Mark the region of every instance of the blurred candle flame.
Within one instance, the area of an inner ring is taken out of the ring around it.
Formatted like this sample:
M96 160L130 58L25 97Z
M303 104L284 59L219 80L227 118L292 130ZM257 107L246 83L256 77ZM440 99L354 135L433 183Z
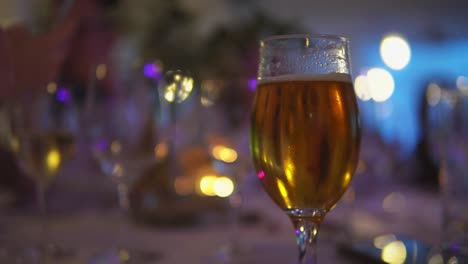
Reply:
M202 194L208 196L216 196L224 198L229 196L233 193L234 189L234 182L230 178L225 176L205 175L200 180L199 187Z
M221 145L216 145L218 146L213 147L212 152L213 157L218 160L228 163L232 163L236 161L238 157L237 151L231 148L226 147Z
M232 180L228 177L222 176L223 177L219 177L215 180L213 188L214 190L215 195L219 197L227 197L231 195L233 193L234 189L234 184Z
M202 176L199 183L199 187L202 194L208 196L215 196L216 194L214 188L214 184L217 178L215 175L204 175L206 176Z

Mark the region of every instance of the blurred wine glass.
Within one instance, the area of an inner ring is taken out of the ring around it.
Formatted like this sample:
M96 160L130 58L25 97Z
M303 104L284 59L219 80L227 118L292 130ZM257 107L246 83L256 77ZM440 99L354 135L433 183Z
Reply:
M468 206L466 202L468 198L468 175L467 171L468 151L468 91L465 86L461 86L456 89L449 89L442 87L435 83L431 83L428 87L427 92L427 119L430 149L432 157L439 165L439 181L442 206L442 213L441 217L442 223L442 249L444 258L448 259L453 258L458 259L462 263L468 262Z
M116 248L95 257L91 262L96 263L152 263L160 257L156 251L149 252L131 247L130 235L128 229L129 224L123 221L129 216L131 190L138 179L145 173L149 171L156 165L157 157L155 150L157 134L155 121L156 109L156 89L152 84L151 80L146 79L135 70L124 76L120 76L116 80L107 74L109 65L101 64L97 67L88 91L85 109L86 131L87 139L92 156L99 166L103 174L110 176L117 189L119 206L121 213L118 244ZM115 85L105 87L111 82Z
M6 123L2 135L4 147L13 153L21 170L35 182L37 203L40 221L39 236L38 235L39 245L27 247L19 258L27 258L26 262L49 262L71 254L71 252L61 248L54 244L48 239L49 231L47 220L47 209L46 192L54 180L60 173L64 165L73 158L75 151L75 141L79 127L78 112L73 99L73 95L71 90L54 82L50 82L45 89L39 90L39 92L24 94L16 100L6 103L6 110L7 114Z
M229 263L247 259L248 249L243 247L238 236L240 216L243 197L242 186L249 171L253 171L250 157L248 139L249 120L250 108L256 84L256 79L236 78L210 78L202 81L200 89L200 108L202 139L205 143L212 158L213 167L220 176L228 178L232 183L233 189L228 188L228 183L225 191L223 186L219 186L218 196L226 197L229 208L228 216L229 234L228 240L225 245L218 249L213 259L214 262Z

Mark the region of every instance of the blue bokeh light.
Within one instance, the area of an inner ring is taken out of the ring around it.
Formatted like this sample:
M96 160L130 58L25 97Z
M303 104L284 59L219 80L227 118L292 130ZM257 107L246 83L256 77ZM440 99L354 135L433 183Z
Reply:
M430 80L438 81L442 80L437 78L443 78L443 80L452 80L455 87L455 82L458 76L468 74L468 40L457 40L438 43L423 43L413 42L409 39L412 49L412 58L410 62L403 70L397 71L392 70L385 66L380 57L378 52L367 52L368 57L362 59L361 64L366 67L381 67L386 69L391 73L394 78L395 84L395 89L391 98L385 102L381 103L377 103L372 101L360 102L361 113L366 126L379 132L387 143L395 143L399 144L403 155L408 155L414 150L422 135L419 109L421 104L425 102L425 90ZM384 118L380 118L377 113L382 104L391 104L392 108L392 113L388 116ZM378 43L371 47L368 47L370 51L378 51Z

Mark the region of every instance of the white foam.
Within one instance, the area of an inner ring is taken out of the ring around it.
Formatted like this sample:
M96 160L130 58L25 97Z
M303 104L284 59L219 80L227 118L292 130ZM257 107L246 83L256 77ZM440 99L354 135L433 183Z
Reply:
M342 73L330 73L328 74L293 74L262 78L262 79L258 81L259 84L263 84L272 82L295 81L328 81L347 82L352 83L352 80L350 74Z

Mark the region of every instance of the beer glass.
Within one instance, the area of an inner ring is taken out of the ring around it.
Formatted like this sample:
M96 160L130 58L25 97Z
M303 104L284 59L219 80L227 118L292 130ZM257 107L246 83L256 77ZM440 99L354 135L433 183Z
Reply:
M331 210L343 195L350 183L357 164L360 142L360 128L357 104L350 75L350 71L348 39L339 36L319 35L289 35L268 37L260 42L260 58L258 74L258 83L251 116L250 147L259 180L270 197L290 218L295 229L296 239L299 250L299 263L317 263L316 244L319 228L327 212Z

